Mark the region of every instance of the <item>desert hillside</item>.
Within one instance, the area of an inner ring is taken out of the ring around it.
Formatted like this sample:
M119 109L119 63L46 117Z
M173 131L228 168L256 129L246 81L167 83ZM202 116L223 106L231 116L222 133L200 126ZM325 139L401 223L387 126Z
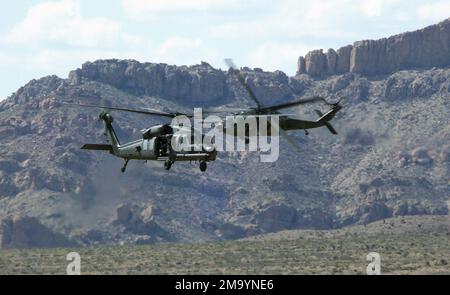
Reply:
M291 230L273 234L260 235L246 240L201 244L168 244L129 246L100 246L87 248L0 250L0 274L66 274L66 254L77 250L81 257L81 274L136 274L140 275L159 274L243 275L247 274L256 275L288 274L292 275L307 274L342 274L365 275L368 263L366 259L369 252L378 252L381 257L381 274L450 274L449 229L447 217L437 216L415 216L411 217L397 217L373 223L366 226L352 226L337 230Z
M59 247L176 242L207 242L237 239L274 232L303 229L324 230L367 224L393 217L425 215L430 216L447 216L450 189L450 19L416 32L407 33L380 40L358 42L344 49L314 52L300 59L298 76L289 77L281 71L267 72L260 69L241 69L247 80L265 106L312 95L321 95L332 101L341 100L344 107L332 123L339 135L333 136L326 130L312 130L308 137L302 132L292 133L303 149L299 153L282 140L280 159L274 163L260 163L257 153L221 154L203 175L196 165L176 163L171 171L165 171L161 163L131 162L126 175L119 172L123 162L109 155L83 151L79 148L85 143L103 143L105 139L97 110L81 109L60 104L67 101L135 108L147 107L163 110L191 111L192 107L253 106L251 101L232 73L212 67L206 63L188 67L123 60L103 60L88 62L70 73L67 79L51 76L31 81L0 104L0 248ZM150 117L113 112L115 127L122 142L141 137L140 130L163 121ZM295 109L299 118L316 119L313 109L328 110L326 105Z

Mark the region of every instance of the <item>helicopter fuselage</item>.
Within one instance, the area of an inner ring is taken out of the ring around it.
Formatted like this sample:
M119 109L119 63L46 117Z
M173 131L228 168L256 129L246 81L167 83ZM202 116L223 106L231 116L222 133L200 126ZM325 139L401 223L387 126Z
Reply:
M136 140L132 142L117 146L117 149L114 153L115 156L125 159L132 160L143 160L162 161L166 161L169 159L174 162L177 161L214 161L217 153L213 152L194 152L196 151L177 152L173 151L170 144L171 138L162 136L156 138Z
M104 122L106 139L108 144L86 144L81 148L87 150L108 151L115 156L125 160L125 164L122 169L124 173L130 160L159 161L165 161L165 169L169 170L175 161L199 161L201 171L206 171L206 162L215 160L217 155L215 148L206 145L186 144L191 137L191 128L170 126L171 125L159 125L143 130L143 138L129 143L121 144L112 126L113 118L110 114L104 112L100 114L100 119Z

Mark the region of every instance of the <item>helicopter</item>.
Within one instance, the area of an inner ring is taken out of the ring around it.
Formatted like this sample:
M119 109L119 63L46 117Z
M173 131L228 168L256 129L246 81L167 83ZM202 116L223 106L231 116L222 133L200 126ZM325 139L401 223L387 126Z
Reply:
M109 111L120 111L175 119L180 116L193 119L193 115L180 112L167 112L149 109L134 109L74 103L65 103L65 104L91 108L99 108L103 110L99 116L104 125L105 135L107 139L107 144L86 144L80 149L94 151L105 151L117 157L124 159L125 163L121 169L123 174L126 170L130 160L163 161L165 170L170 170L174 162L189 161L199 162L200 170L204 173L207 169L207 162L215 161L218 153L214 145L201 143L197 145L192 139L188 150L173 146L183 143L186 138L190 139L195 135L204 138L202 131L190 126L167 124L153 126L149 128L141 130L142 138L131 142L122 144L117 136L112 124L114 120ZM338 134L329 122L342 107L339 102L335 103L329 103L322 97L316 96L276 105L264 107L253 92L240 70L236 67L231 59L226 59L225 61L236 78L245 89L256 106L252 108L242 109L208 109L203 112L207 114L229 114L240 116L253 116L258 120L262 116L279 116L278 128L280 135L287 139L290 144L299 150L299 146L286 132L292 130L304 130L308 136L308 129L325 127L334 135ZM316 121L300 120L281 113L278 111L304 104L316 103L321 101L332 107L327 113L323 114L318 110L314 110L320 118ZM267 131L270 133L270 123Z

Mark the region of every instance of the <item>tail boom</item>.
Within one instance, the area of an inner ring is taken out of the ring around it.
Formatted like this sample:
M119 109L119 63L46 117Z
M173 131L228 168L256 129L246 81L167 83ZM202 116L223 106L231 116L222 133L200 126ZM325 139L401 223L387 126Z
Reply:
M332 134L336 135L338 134L336 130L334 128L329 122L330 121L333 119L337 112L341 110L342 107L338 104L337 104L328 112L325 115L320 112L319 110L315 110L315 111L320 118L318 119L317 123L321 124L323 126L327 127L327 128Z
M85 150L102 151L107 151L111 153L113 153L113 148L111 145L107 144L85 144L81 149Z

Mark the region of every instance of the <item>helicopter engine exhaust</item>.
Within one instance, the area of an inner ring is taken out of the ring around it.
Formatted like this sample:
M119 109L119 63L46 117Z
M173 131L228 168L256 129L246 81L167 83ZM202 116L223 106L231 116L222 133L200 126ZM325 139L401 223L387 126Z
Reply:
M147 129L144 129L140 132L142 132L143 139L149 139L157 137L165 136L166 135L173 134L173 130L171 126L169 125L162 125L158 126L155 126L151 128Z
M99 117L102 120L109 124L112 124L114 120L112 116L108 113L104 112L102 112Z

